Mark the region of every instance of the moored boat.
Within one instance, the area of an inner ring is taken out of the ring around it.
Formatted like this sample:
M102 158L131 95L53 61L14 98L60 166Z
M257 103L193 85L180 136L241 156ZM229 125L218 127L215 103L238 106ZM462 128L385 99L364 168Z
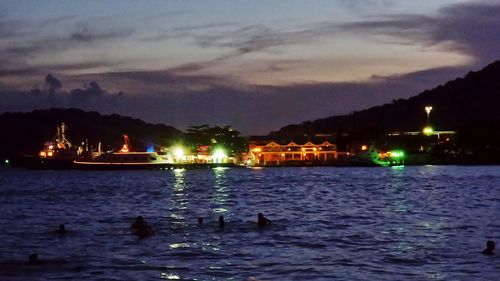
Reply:
M167 160L166 157L161 155L156 152L121 152L115 152L105 153L93 158L84 160L74 160L74 167L78 169L90 169L94 170L115 169L157 169L168 168L173 164Z
M85 159L78 159L74 160L74 167L78 169L104 170L109 169L156 169L169 168L172 164L168 159L166 155L161 155L157 152L139 152L131 151L132 149L128 136L124 134L124 143L121 149L116 152L101 153L100 151Z
M61 125L57 127L57 133L53 139L53 140L45 142L43 149L36 155L23 155L15 159L12 164L15 167L21 167L33 169L72 169L74 166L74 160L79 158L83 151L82 147L74 147L66 138L66 131L67 127L63 122Z

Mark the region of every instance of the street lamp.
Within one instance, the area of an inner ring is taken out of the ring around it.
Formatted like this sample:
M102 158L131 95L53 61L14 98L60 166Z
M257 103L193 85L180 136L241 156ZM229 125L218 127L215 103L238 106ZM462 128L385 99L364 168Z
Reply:
M430 113L433 108L431 107L433 106L425 106L425 111L427 114L427 124L431 123L430 122Z

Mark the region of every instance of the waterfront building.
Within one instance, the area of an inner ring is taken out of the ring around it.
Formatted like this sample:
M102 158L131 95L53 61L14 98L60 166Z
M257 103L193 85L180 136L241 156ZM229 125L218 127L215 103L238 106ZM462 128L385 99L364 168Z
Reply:
M249 151L247 155L247 164L259 166L284 166L289 165L293 166L297 165L323 165L330 164L338 159L337 146L327 141L324 141L320 143L314 143L308 140L306 143L300 144L293 141L285 144L282 144L275 141L271 141L264 143L249 143Z

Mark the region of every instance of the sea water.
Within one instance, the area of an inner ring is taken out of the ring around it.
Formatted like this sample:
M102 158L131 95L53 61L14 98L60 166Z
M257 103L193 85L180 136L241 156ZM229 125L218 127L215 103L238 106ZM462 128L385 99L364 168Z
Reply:
M416 166L412 167L347 168L225 168L190 170L122 171L35 171L0 167L0 280L316 280L494 280L500 277L500 253L487 257L480 253L489 239L500 245L500 166ZM154 230L153 236L142 239L131 235L129 227L138 215L142 215ZM256 222L259 211L273 222L269 227L257 228ZM60 237L55 231L61 222L65 224L68 233ZM28 255L38 253L39 264L28 264ZM223 229L219 228L217 218L222 215L227 223ZM203 218L203 224L198 224L198 217Z

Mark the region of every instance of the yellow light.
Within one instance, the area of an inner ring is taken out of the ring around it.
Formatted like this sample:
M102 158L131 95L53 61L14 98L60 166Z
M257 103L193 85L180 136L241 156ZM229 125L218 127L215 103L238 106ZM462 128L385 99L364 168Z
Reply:
M314 146L313 151L317 151L317 148L315 147Z
M302 151L305 151L307 149L303 148L302 147Z
M184 152L182 148L178 147L173 150L175 157L180 158L184 156Z
M223 150L219 149L215 151L213 155L214 158L219 159L227 157L227 156L224 152Z
M364 151L368 149L367 145L362 145L361 148L362 151Z
M283 157L286 155L284 153L280 155Z
M50 157L54 156L53 155L53 153L54 152L51 151L47 152L47 156Z
M423 130L423 134L427 135L428 136L433 135L434 133L434 131L432 127L428 126L429 127L425 127Z
M50 145L49 148L49 150L52 150L53 149L53 145Z
M39 153L40 157L46 157L46 153L43 151L42 151Z
M253 152L258 152L256 153L261 152L261 148L255 148L254 147Z
M433 108L432 106L426 106L425 109L426 113L429 114L430 114L430 113Z

